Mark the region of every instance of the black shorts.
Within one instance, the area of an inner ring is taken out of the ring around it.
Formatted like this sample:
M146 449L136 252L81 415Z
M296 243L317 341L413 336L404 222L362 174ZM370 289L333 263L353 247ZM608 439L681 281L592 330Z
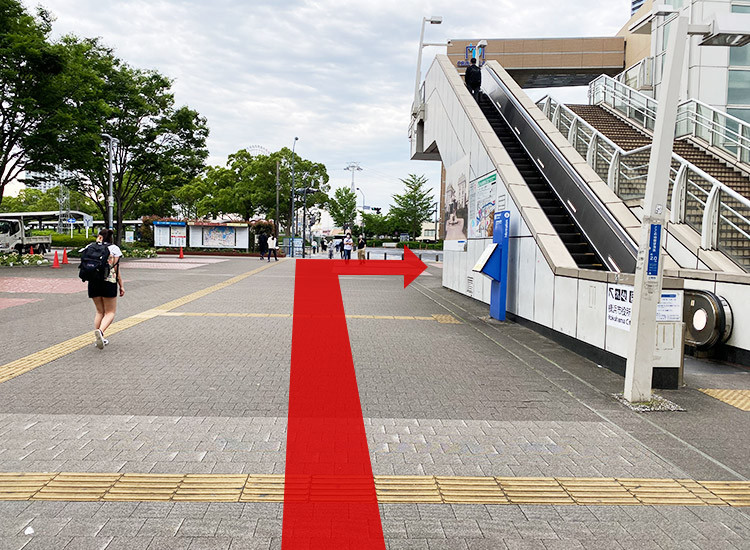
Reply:
M98 297L113 298L117 297L118 293L117 283L115 283L104 281L88 281L88 297L93 298Z

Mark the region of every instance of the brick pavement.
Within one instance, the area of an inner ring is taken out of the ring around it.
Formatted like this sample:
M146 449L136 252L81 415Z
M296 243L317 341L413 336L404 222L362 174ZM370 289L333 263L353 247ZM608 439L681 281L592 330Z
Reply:
M621 477L701 477L734 479L721 463L740 471L746 450L747 419L691 389L678 392L671 398L689 405L687 414L645 417L626 410L608 396L622 380L517 324L491 325L482 320L487 308L440 288L439 269L404 291L398 278L342 278L342 293L347 315L428 315L451 312L465 321L458 325L393 320L351 319L348 324L375 474ZM157 317L117 334L103 353L90 346L0 385L0 471L158 472L163 473L283 473L291 318ZM388 548L750 548L750 519L740 508L646 507L419 505L381 505ZM0 548L278 548L282 506L274 504L0 502ZM19 338L19 346L0 349L2 364L89 329L91 303L71 295L50 295L41 301L0 311L0 328ZM257 267L259 262L234 259L184 271L134 270L118 318L134 314ZM292 313L294 264L288 261L181 307L174 311L222 313L245 312ZM675 439L690 423L699 427L694 441L714 462ZM721 428L720 415L733 421L734 435ZM339 345L320 334L320 345ZM35 535L22 534L30 526Z

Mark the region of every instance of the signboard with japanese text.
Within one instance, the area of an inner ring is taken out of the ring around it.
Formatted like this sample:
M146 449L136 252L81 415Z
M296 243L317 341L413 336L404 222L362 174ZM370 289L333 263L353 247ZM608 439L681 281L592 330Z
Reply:
M626 285L609 284L607 290L607 325L624 330L629 331L631 323L634 294L634 287ZM661 298L657 307L656 322L681 322L683 314L683 303L684 295L683 291L671 290L664 290L661 294Z

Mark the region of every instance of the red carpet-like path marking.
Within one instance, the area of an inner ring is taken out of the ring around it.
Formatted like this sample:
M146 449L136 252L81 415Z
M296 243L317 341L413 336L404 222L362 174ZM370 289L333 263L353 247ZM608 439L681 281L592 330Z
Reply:
M338 276L343 275L403 275L405 288L427 267L406 247L404 261L366 260L305 260L296 262L293 329L284 498L282 550L333 549L384 550L385 546L369 453Z

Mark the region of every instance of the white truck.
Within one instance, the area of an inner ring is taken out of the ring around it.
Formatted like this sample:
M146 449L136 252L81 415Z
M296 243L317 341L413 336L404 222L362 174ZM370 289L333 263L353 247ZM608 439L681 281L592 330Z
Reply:
M0 253L5 253L15 251L19 254L29 253L33 246L34 253L42 254L51 249L52 240L51 236L31 236L29 231L27 231L21 221L12 219L4 219L0 218Z

